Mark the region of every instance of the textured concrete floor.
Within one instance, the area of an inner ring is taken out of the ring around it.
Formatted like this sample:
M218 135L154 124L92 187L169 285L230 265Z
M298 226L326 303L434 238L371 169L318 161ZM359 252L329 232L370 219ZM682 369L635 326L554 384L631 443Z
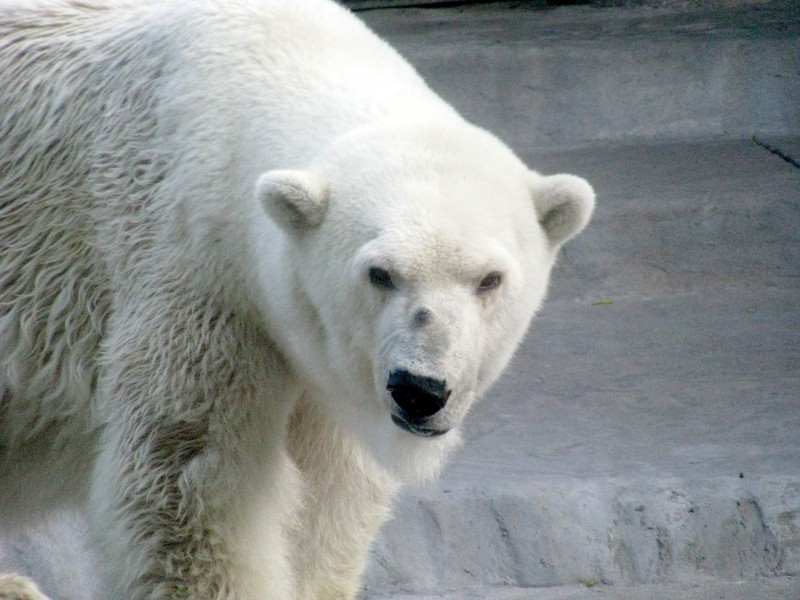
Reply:
M565 586L554 588L478 588L449 594L424 596L418 595L395 595L380 600L798 600L800 596L800 588L796 579L788 578L771 578L766 579L730 582L722 582L710 580L698 580L691 583L652 584L633 586L612 586L600 584Z
M441 11L378 11L366 13L371 24L402 49L437 89L475 121L501 134L537 171L578 173L593 182L598 193L598 211L589 229L566 248L554 276L552 293L509 373L469 418L469 442L437 485L407 492L376 549L365 598L414 591L410 598L615 598L752 598L798 600L800 593L800 230L800 5L777 1L766 5L697 11L574 7L542 12L491 8Z
M463 594L482 585L521 587L570 585L591 580L615 585L609 599L626 585L660 583L672 590L675 581L706 576L725 581L800 574L800 332L800 260L800 170L746 140L605 147L532 154L529 159L548 173L566 166L595 182L600 201L594 225L566 251L555 274L552 294L507 375L468 419L468 443L437 484L407 493L377 548L366 597L404 589L425 593L458 589ZM755 588L787 599L788 588L800 591L800 580L759 580ZM750 587L721 587L724 594Z

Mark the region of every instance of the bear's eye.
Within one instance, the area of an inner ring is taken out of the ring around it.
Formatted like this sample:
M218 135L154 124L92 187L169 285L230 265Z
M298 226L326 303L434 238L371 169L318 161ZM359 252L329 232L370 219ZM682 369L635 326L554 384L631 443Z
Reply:
M502 282L502 277L501 273L495 271L488 274L481 280L477 289L478 293L484 293L494 289L498 287Z
M396 287L388 271L379 267L372 267L368 271L370 283L377 288L387 290L394 290Z

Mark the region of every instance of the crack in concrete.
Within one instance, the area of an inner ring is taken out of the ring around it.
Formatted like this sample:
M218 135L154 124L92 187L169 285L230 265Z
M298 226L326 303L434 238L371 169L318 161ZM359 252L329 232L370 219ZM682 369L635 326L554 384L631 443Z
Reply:
M751 142L787 162L796 168L800 169L800 161L790 156L782 151L778 148L767 143L755 136L751 136Z

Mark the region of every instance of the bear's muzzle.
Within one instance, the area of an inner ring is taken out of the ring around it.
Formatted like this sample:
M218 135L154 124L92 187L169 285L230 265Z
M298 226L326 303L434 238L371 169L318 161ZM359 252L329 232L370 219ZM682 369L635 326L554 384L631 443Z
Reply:
M444 408L451 393L447 388L446 381L415 374L403 369L398 369L391 373L386 386L398 410L391 415L394 423L406 431L424 437L431 437L445 434L448 430L437 429L427 426L430 422L432 417Z

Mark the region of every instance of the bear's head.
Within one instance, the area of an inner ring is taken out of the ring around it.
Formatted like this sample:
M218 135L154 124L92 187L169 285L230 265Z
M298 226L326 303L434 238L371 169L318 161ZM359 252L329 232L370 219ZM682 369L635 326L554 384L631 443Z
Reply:
M256 196L279 229L292 283L291 305L283 337L289 359L315 388L314 393L330 416L365 444L379 463L401 478L414 479L435 474L445 456L459 441L459 426L468 410L505 368L545 295L549 275L559 247L586 225L594 206L594 192L584 180L570 175L542 176L529 170L509 149L485 131L462 123L410 123L406 122L366 126L338 139L308 169L268 171L257 180Z

